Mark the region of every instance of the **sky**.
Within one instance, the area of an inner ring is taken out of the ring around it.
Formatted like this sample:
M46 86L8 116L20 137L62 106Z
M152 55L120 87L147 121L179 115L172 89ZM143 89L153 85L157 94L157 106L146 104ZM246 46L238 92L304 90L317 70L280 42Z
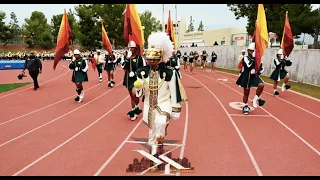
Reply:
M186 18L187 24L188 24L190 20L190 16L192 16L194 21L194 26L196 30L201 20L204 25L204 30L210 30L226 28L245 28L247 23L247 19L243 18L236 20L233 12L229 10L226 4L177 4L177 14L178 18ZM20 25L24 24L24 19L30 17L33 11L39 11L43 12L48 20L49 24L53 15L59 14L63 13L64 8L74 10L74 7L79 4L1 4L0 10L7 14L6 22L9 22L10 18L10 13L13 12L16 14ZM142 13L147 10L152 12L153 16L155 16L158 20L162 21L162 4L136 4L139 13ZM168 11L171 10L171 16L175 22L176 18L176 13L174 4L165 4L164 7L165 14L164 18L166 23L168 16ZM313 4L314 9L319 7L319 4ZM310 39L308 36L305 40L307 43Z
M204 25L205 30L209 30L216 29L232 27L237 28L245 28L247 20L245 19L236 20L234 14L229 9L226 4L178 4L177 7L178 12L178 17L182 18L185 17L188 23L191 15L193 16L194 22L194 26L196 29L202 20ZM0 6L0 10L5 12L7 15L7 23L10 19L10 13L15 12L17 16L20 25L24 23L24 19L30 17L33 11L39 11L43 12L48 20L48 23L50 23L51 17L54 15L63 13L63 9L65 8L68 10L70 7L73 11L75 6L79 4L3 4ZM155 16L158 20L162 21L162 4L136 4L139 14L147 10L152 12L153 16ZM171 15L174 21L176 18L175 4L165 4L165 23L168 17L168 11L171 10Z

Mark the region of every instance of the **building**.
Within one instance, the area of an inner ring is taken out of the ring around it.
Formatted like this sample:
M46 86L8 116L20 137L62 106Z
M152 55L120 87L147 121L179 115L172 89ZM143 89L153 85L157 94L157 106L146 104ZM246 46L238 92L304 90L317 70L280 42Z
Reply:
M220 29L205 31L197 31L186 33L187 27L186 18L183 18L177 21L179 22L174 21L174 24L178 47L189 47L193 44L199 47L204 46L212 46L216 41L218 45L226 45L243 46L247 46L251 43L252 37L247 33L246 28L228 28ZM275 33L269 32L269 47L278 48L280 47L280 43L281 39ZM166 29L167 24L164 28Z
M190 47L193 44L198 46L212 46L216 42L220 45L226 45L247 46L249 43L249 38L248 33L247 33L245 28L241 29L237 28L229 28L214 30L205 31L197 32L192 32L186 33L187 29L186 18L183 18L178 21L178 26L176 22L174 25L177 39L176 40L179 48L181 46L187 47L186 46Z

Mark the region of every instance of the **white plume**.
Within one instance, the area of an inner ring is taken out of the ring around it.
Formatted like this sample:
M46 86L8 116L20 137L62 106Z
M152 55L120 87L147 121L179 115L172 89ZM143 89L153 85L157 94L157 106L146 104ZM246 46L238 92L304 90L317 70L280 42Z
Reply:
M168 61L174 51L174 47L172 41L171 43L170 37L166 34L168 33L162 32L154 32L152 33L151 33L148 39L148 44L149 48L153 46L156 48L159 48L163 50L163 61Z

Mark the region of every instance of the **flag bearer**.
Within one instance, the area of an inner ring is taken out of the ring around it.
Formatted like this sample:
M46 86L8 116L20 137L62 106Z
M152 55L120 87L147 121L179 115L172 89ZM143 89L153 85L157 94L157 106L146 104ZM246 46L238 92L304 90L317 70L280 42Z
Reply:
M273 86L274 92L274 96L279 96L279 92L277 90L277 86L279 81L283 79L284 79L284 81L282 85L282 91L284 91L290 88L291 86L287 84L289 80L289 73L285 70L285 66L291 66L292 62L290 60L286 59L283 58L283 50L281 49L279 49L277 53L275 60L274 58L274 63L276 67L276 68L272 73L270 77L270 79L274 80Z
M135 96L133 91L134 83L137 79L137 77L136 73L137 69L143 66L146 66L146 63L144 59L139 54L137 46L135 42L133 41L129 41L128 46L130 50L128 53L128 58L125 58L121 66L125 71L123 84L128 90L128 92L131 98L131 108L132 108L127 114L132 121L136 120L137 116L141 114L142 110L139 107L139 98Z
M80 51L77 49L75 49L73 53L74 55L74 57L69 65L69 68L73 70L72 78L72 82L75 83L76 87L77 96L74 100L79 103L82 102L83 98L84 98L83 83L88 81L88 77L87 73L88 67L87 61L83 59L80 55Z
M253 107L256 108L259 106L263 106L265 103L265 101L261 99L260 98L264 88L264 83L260 77L258 76L263 72L262 63L260 66L259 71L256 75L255 68L255 59L253 55L255 48L255 43L251 43L248 48L248 55L243 57L242 61L241 59L242 65L242 70L240 75L236 83L238 85L242 87L244 91L243 99L243 103L245 103L244 107L243 108L243 112L246 116L250 112L250 108L248 105L248 100L250 92L251 87L257 87L256 94L253 100Z

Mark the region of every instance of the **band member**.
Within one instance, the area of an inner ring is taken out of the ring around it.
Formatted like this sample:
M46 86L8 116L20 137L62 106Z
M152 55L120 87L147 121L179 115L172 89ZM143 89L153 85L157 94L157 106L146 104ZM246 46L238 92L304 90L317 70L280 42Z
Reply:
M74 100L79 103L83 101L84 95L83 87L82 83L88 81L88 74L87 76L88 65L87 61L83 59L80 55L80 51L77 49L75 49L73 53L74 55L74 57L69 65L69 69L72 69L73 71L72 78L72 82L75 83L76 87L77 96Z
M124 51L123 56L122 54L120 64L122 65L124 61L129 59L128 56L128 51Z
M113 87L115 83L114 78L115 64L117 60L115 57L112 50L112 53L107 56L106 59L106 63L104 69L106 70L108 77L108 87Z
M246 51L244 50L242 50L241 52L241 56L240 54L238 58L238 63L239 77L241 75L242 67L242 62L241 61L245 55Z
M194 55L193 51L190 51L189 56L189 60L190 70L191 74L192 74L194 66Z
M167 66L174 68L177 74L180 79L182 78L179 69L180 71L180 64L179 59L174 51L172 55L166 63L166 67Z
M216 53L213 51L211 55L211 72L215 72L215 64L217 57Z
M94 57L94 58L96 61L96 66L98 73L100 84L102 81L102 70L105 63L105 60L104 55L101 55L101 51L99 50L97 50L96 53L97 53Z
M205 49L203 49L201 56L201 69L205 69L206 61L208 54L207 54Z
M182 106L181 103L187 101L184 89L181 84L180 79L176 76L175 69L167 66L165 64L169 59L174 51L172 43L166 33L162 32L157 32L150 35L148 39L148 43L149 47L147 51L146 56L148 66L139 68L137 71L138 76L138 80L134 83L137 97L145 96L143 117L143 121L149 128L148 144L151 146L151 155L157 156L163 149L163 145L170 119L176 120L179 119Z
M39 88L38 79L37 80L39 73L42 73L42 64L39 58L36 57L34 52L32 50L30 53L29 59L28 57L25 61L24 66L22 73L25 74L25 69L28 69L29 73L29 74L33 80L34 86L34 90L37 90Z
M274 58L274 63L276 67L276 68L272 73L270 77L270 79L274 80L273 86L274 92L274 96L279 96L279 92L277 90L277 86L279 81L283 79L284 79L284 81L282 85L282 91L284 91L290 88L291 86L287 84L289 80L289 73L285 70L285 66L291 66L292 62L290 60L286 59L283 58L283 50L281 49L279 49L277 53L275 60Z
M181 50L177 50L176 55L179 61L180 61L181 55L182 55L180 51Z
M199 55L195 50L194 53L194 68L197 68Z
M187 69L188 63L187 65L188 57L187 52L184 52L183 58L184 64L184 70L187 71Z
M131 98L131 106L132 108L127 114L133 122L142 111L139 107L139 98L135 96L134 92L133 91L134 83L137 79L136 73L137 69L141 67L146 66L146 62L145 62L144 58L139 55L138 54L138 49L135 42L134 41L130 41L128 45L130 49L128 53L128 57L123 59L124 60L121 66L125 71L123 84L128 90L129 94Z
M248 55L243 57L241 61L242 65L242 69L241 74L238 79L236 83L238 85L242 87L244 91L243 99L243 103L245 103L244 107L243 108L243 112L246 116L250 111L250 107L248 105L248 100L250 92L250 88L253 87L257 87L256 94L253 100L253 107L256 108L259 106L263 106L265 103L265 101L261 99L260 98L264 88L264 83L260 77L258 76L263 72L262 63L260 66L259 71L256 76L255 69L255 58L253 57L253 53L255 49L255 43L251 43L248 48Z
M121 60L122 53L119 54L118 52L116 58L117 59L115 65L116 66L118 66L120 64Z

